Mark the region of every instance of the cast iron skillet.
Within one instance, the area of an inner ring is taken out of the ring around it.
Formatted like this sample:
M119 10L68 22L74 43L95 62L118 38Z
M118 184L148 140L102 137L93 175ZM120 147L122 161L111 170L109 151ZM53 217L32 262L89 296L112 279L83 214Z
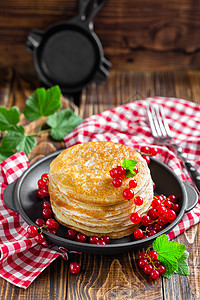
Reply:
M63 93L69 95L79 91L90 83L93 82L100 83L104 81L109 74L111 63L105 59L103 49L99 39L93 30L93 19L98 12L100 10L107 0L79 0L79 10L78 15L71 20L66 22L59 22L54 24L43 31L35 29L30 33L27 39L27 49L32 53L36 70L41 80L46 86L59 85Z
M95 254L114 254L126 252L129 252L136 248L142 248L153 242L152 241L157 237L162 234L170 232L175 225L179 223L184 213L192 209L197 204L198 198L196 191L188 184L182 182L169 167L152 158L149 166L153 180L156 184L156 192L165 194L166 195L175 194L178 198L178 202L181 206L181 210L179 212L175 221L160 232L153 236L143 240L137 241L133 240L132 235L124 238L111 240L111 244L102 246L86 243L82 243L70 240L66 238L66 234L67 230L65 226L60 225L56 236L44 231L46 239L59 246L67 248L69 250L84 252ZM43 201L37 198L36 194L37 186L37 182L43 173L48 172L51 161L62 151L57 151L41 159L29 167L18 180L9 185L5 190L3 196L3 200L7 207L16 212L19 213L28 224L34 224L34 222L37 218L41 218L42 204Z

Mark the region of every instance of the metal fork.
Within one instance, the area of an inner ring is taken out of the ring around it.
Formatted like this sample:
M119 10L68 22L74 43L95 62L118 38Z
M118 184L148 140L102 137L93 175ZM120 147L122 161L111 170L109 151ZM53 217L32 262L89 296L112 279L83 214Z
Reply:
M193 180L198 190L200 191L200 175L198 172L187 159L187 155L183 151L181 147L177 145L173 139L171 130L170 129L165 115L164 108L160 105L153 104L146 107L147 113L152 134L155 140L158 144L163 144L169 147L169 146L174 148L176 150L177 154L182 160L185 166L189 172L191 177Z

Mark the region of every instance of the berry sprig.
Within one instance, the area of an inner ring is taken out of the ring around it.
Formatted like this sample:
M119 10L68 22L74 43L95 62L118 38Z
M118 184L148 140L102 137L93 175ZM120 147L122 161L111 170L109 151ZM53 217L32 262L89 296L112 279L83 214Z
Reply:
M159 153L159 149L155 147L143 146L141 146L140 151L140 153L146 161L148 165L150 162L150 156L155 156Z
M167 235L162 235L154 240L153 245L148 248L145 252L140 252L138 256L138 266L143 269L144 273L150 275L152 279L157 279L161 275L167 278L169 278L175 273L182 275L189 275L189 268L186 260L189 255L187 251L185 251L185 245L177 242L172 241L168 241Z
M131 214L130 219L134 224L136 224L141 223L142 227L135 230L133 235L136 240L147 238L147 237L152 236L159 232L166 227L168 223L172 223L176 218L177 217L176 213L180 210L180 206L177 202L177 197L172 194L167 197L164 195L156 195L154 196L151 204L151 208L148 210L147 215L141 216L141 214L137 212Z
M150 250L152 251L141 252L139 253L138 258L138 266L143 269L145 274L150 274L150 275L152 279L156 279L159 278L160 275L164 275L165 271L165 267L163 266L159 260L157 260L158 254L155 250Z
M37 195L40 199L41 198L49 197L48 186L49 179L49 175L46 173L44 173L38 181L38 186Z
M123 163L122 161L122 166L118 166L110 170L110 175L113 180L112 182L113 186L117 188L121 186L123 182L123 180L133 177L138 173L137 161L129 159L124 158ZM131 179L128 184L127 188L123 190L123 198L127 200L135 199L134 200L135 205L140 206L143 204L143 198L141 197L137 197L134 198L134 190L133 189L137 187L137 182L135 179Z

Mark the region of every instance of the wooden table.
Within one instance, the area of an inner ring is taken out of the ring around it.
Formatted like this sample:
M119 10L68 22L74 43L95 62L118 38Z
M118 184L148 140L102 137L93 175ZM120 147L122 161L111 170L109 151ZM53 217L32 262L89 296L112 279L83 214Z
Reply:
M68 272L68 268L69 262L61 259L54 261L32 284L27 290L21 289L14 286L0 278L0 299L24 300L53 299L72 299L76 300L89 299L101 300L106 299L144 299L189 300L200 299L200 262L199 258L200 246L200 225L196 225L186 232L182 234L175 240L185 244L189 255L188 263L190 267L191 276L185 276L173 275L169 280L162 278L157 280L153 280L138 269L137 262L137 255L139 251L112 256L100 256L84 254L71 256L71 261L75 260L79 262L81 266L81 272L77 275L73 275ZM153 72L113 71L107 81L101 87L94 84L82 91L79 107L73 103L73 99L62 98L63 107L71 108L83 118L117 106L129 102L147 97L158 96L176 97L190 100L200 104L200 71L160 71ZM0 105L9 108L16 104L22 112L26 99L39 84L34 74L29 76L25 76L13 70L6 69L0 72ZM29 156L30 164L47 154L64 147L64 143L52 142L47 133L37 139L38 144ZM37 121L28 125L22 114L21 117L21 124L25 125L27 133L33 131L38 125Z

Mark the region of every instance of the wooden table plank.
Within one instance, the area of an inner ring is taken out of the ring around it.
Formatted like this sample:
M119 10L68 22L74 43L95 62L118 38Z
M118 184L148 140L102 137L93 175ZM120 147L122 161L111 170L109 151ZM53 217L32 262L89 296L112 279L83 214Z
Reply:
M81 268L80 274L75 276L68 273L68 268L69 262L59 258L50 265L31 285L27 290L20 289L0 278L0 299L30 300L41 299L49 300L58 299L135 299L163 299L170 300L172 299L195 300L199 299L200 283L200 274L199 257L200 241L199 237L200 225L197 225L178 237L176 240L185 244L187 250L190 254L189 261L191 276L184 276L174 275L170 280L162 279L154 281L138 269L136 257L139 251L112 256L100 256L84 254L80 255L76 254L70 255L70 261L76 261L80 262ZM84 118L93 114L99 113L110 108L139 99L156 96L179 97L200 103L200 72L196 71L170 71L166 72L156 71L157 72L112 71L107 81L102 85L97 86L93 84L89 87L83 90L80 100L80 107L76 106L70 99L62 98L63 107L71 108L77 113ZM11 70L7 70L4 74L0 76L0 104L9 107L16 104L22 112L27 97L31 95L34 89L40 85L35 77L26 77ZM54 142L46 135L38 138L38 144L29 156L31 163L44 155L64 147L63 143ZM30 126L22 114L21 119L21 124L25 125L27 133L38 128L38 122L33 122Z

